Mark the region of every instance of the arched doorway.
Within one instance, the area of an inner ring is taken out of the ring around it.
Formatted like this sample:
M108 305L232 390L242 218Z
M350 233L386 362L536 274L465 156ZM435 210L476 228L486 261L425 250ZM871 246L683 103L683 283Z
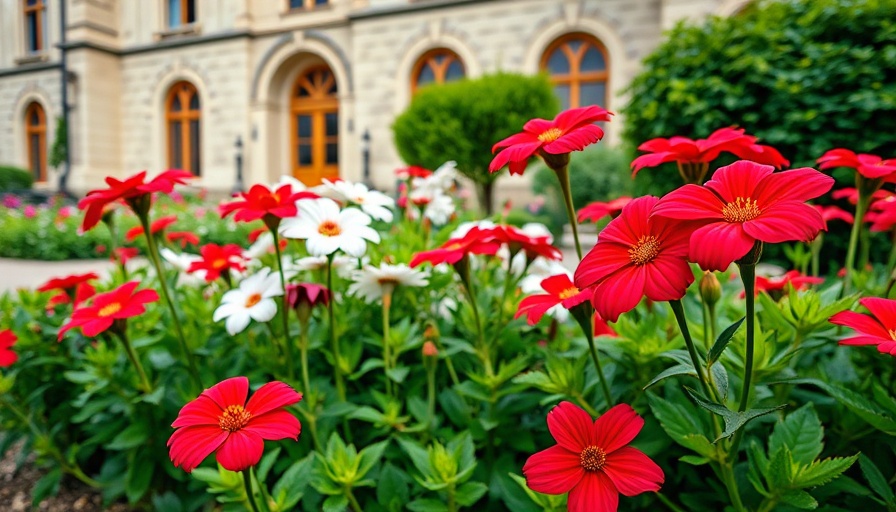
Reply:
M167 133L167 160L169 168L186 170L197 176L201 176L201 146L200 142L201 118L201 108L199 95L194 85L186 81L181 81L173 85L170 89L166 99L165 109Z
M319 64L311 66L299 74L291 90L290 120L291 132L290 136L292 169L293 176L309 186L320 184L323 178L334 179L338 177L339 129L337 87L335 77L328 66Z
M35 182L45 182L47 179L47 124L45 112L41 105L37 102L33 102L25 109L25 125L26 143L29 169L33 174Z

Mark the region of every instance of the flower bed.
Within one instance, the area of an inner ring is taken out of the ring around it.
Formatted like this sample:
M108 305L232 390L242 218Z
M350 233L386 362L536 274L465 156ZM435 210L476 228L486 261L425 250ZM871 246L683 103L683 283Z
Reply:
M216 500L223 510L490 511L738 510L896 508L889 482L893 473L896 420L892 380L896 308L891 300L893 257L862 250L863 223L856 223L842 279L805 275L815 265L827 220L844 213L813 208L808 202L828 193L834 180L813 168L788 170L784 157L737 129L698 141L679 138L646 143L635 170L674 160L688 184L662 197L625 198L579 211L581 220L610 219L594 247L580 247L572 202L566 204L581 262L573 275L558 262L561 256L543 225L511 226L499 218L464 222L453 201L454 167L403 170L403 195L397 202L360 184L336 182L309 189L288 177L272 187L257 185L217 210L253 234L233 245L203 244L197 252L162 246L172 227L157 199L190 179L172 170L148 180L143 172L81 200L86 234L130 212L139 222L150 266L100 283L94 275L69 276L0 300L0 417L4 423L3 450L21 438L49 471L33 490L36 503L57 489L61 478L74 478L100 490L105 498L168 511L194 511ZM568 154L601 140L609 112L588 106L525 124L524 132L500 142L493 173L507 165L518 175L536 155L555 171L568 200ZM889 182L896 181L896 162L838 150L822 157L820 166L856 168L857 217L891 230ZM777 277L756 275L764 246L785 243L801 268ZM703 180L720 151L744 158ZM857 301L869 314L850 311Z

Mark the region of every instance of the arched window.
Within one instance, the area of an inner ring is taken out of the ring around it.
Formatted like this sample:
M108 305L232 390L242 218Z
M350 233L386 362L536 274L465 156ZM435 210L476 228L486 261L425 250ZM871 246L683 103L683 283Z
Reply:
M45 0L23 0L24 5L23 7L25 30L25 36L26 50L30 53L36 53L44 50L45 44L46 25Z
M46 116L43 108L37 102L33 102L25 109L25 123L26 145L28 156L28 164L36 182L41 182L46 181L47 177L46 173L47 169L47 129Z
M320 184L323 178L334 179L338 177L339 130L337 84L332 71L325 65L315 65L299 74L292 89L291 104L291 146L293 176L309 186Z
M196 22L195 0L167 0L168 27L173 29Z
M201 111L200 100L197 90L191 83L183 81L173 85L168 94L165 106L167 131L168 163L169 168L186 170L197 176L201 175L201 146L200 142L201 126Z
M461 79L465 77L465 69L463 63L457 54L447 48L436 48L425 53L416 61L411 74L411 90L413 94L420 87L432 83L439 84Z
M609 72L607 53L603 45L591 35L579 33L565 35L555 41L547 48L542 57L541 69L548 73L554 86L554 90L564 109L590 105L607 106L607 87Z

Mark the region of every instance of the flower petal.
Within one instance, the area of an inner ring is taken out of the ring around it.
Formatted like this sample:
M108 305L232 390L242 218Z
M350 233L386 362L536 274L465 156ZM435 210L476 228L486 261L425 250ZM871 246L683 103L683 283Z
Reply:
M618 492L609 477L601 471L596 472L588 472L579 483L569 494L567 508L568 512L616 512L618 508Z
M591 416L581 408L570 402L564 401L559 404L548 413L547 420L548 429L559 445L572 452L579 453L586 447L590 445L592 422Z
M245 406L248 392L249 384L248 378L241 376L226 379L206 390L201 394L212 399L222 410L231 405L236 405Z
M224 443L230 433L217 426L202 425L180 428L175 431L168 440L169 456L175 467L181 467L188 473L192 472L205 458Z
M568 492L580 482L586 472L581 464L579 453L569 451L559 445L555 445L545 450L536 453L529 457L522 470L530 489L547 494L560 494Z
M601 317L610 322L615 322L621 314L629 311L635 308L643 296L645 288L646 274L644 266L630 265L619 270L594 287L594 292L592 298L592 304Z
M182 427L204 425L213 425L217 427L219 423L219 418L222 412L222 408L215 403L208 395L200 395L198 398L184 405L181 409L172 425L174 428Z
M216 456L216 460L226 469L232 471L242 471L258 463L263 455L264 442L262 438L253 432L245 430L238 430L231 433L217 451Z
M722 219L722 209L726 204L709 189L691 184L687 184L661 197L654 207L651 216L658 216L676 219Z
M755 239L746 234L740 223L715 222L697 229L691 236L689 250L689 260L696 263L704 270L724 271L736 260L746 255L754 245Z
M816 198L828 192L834 184L833 178L812 168L800 168L772 174L766 177L756 189L753 197L761 206L780 201L797 201L802 202Z
M629 404L620 404L613 407L597 419L593 424L591 443L605 451L608 455L628 444L637 436L645 422Z
M301 425L298 418L284 409L270 411L264 414L252 417L243 429L247 431L250 431L266 440L271 440L290 439L297 440L301 432Z
M694 282L695 277L687 260L683 257L669 256L662 253L644 267L646 271L644 293L649 299L656 301L662 301L679 300L685 295L690 284Z
M810 241L815 238L820 231L825 229L825 224L821 215L814 207L801 202L787 201L777 203L763 210L757 218L743 223L743 231L755 239L770 243L779 243L787 241Z
M861 305L867 308L886 329L896 329L896 300L873 297L866 297L859 301Z
M774 171L774 167L769 165L763 165L747 160L741 160L717 169L713 175L712 179L705 184L707 188L715 192L726 202L731 202L739 197L756 199L757 189L764 179L771 175Z
M302 394L295 391L292 387L285 383L278 381L274 381L261 386L251 397L246 405L246 409L254 416L259 416L278 408L298 403L302 398Z
M575 284L580 290L593 285L607 278L627 265L631 265L631 258L628 252L629 248L620 244L612 242L602 242L597 244L585 256L575 269Z
M627 496L634 496L641 493L650 491L655 492L659 490L664 480L664 473L658 465L640 450L629 446L625 446L608 454L603 470L612 481L618 491Z

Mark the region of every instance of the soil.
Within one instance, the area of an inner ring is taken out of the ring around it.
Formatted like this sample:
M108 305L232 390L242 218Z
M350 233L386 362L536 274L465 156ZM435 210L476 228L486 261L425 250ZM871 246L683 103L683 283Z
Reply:
M44 473L33 464L33 456L27 458L25 463L17 471L15 460L22 446L18 445L8 450L0 462L0 512L23 512L33 510L44 512L126 512L131 510L126 504L114 504L107 508L103 508L101 495L75 479L70 477L63 477L57 496L46 499L36 508L31 508L31 490Z

